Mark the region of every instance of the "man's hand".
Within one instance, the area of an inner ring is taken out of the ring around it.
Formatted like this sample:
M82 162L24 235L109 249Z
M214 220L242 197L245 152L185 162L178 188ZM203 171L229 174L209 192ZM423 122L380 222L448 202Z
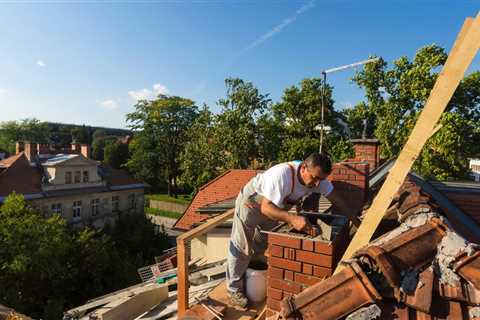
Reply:
M295 230L299 231L303 231L309 234L311 233L312 226L311 225L309 221L303 216L294 215L296 216L291 216L290 220L289 224L290 223Z

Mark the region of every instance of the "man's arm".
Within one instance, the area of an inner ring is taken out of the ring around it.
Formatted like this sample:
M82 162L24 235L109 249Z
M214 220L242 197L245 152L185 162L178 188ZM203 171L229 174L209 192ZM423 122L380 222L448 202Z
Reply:
M303 216L296 215L288 213L288 211L282 209L277 206L269 200L265 198L263 198L260 206L260 210L262 214L273 220L280 221L288 223L293 226L293 228L299 231L303 231L310 232L311 226L307 219Z
M353 210L348 206L343 198L338 193L335 189L326 196L328 200L340 210L340 214L345 215L358 229L359 225L360 227L361 221Z

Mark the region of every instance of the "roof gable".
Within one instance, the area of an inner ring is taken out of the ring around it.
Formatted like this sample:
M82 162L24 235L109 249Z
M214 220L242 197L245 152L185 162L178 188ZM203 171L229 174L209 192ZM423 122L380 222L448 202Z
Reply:
M262 171L252 170L233 169L227 171L221 175L201 187L189 206L181 217L177 221L174 226L175 229L187 230L191 229L194 224L199 223L210 217L208 214L200 214L196 210L207 205L232 198L237 196L242 187L252 178Z
M93 160L89 159L84 156L80 154L60 154L49 159L42 164L45 166L79 166L83 165L83 166L87 165L91 166L93 165L97 165L97 162Z

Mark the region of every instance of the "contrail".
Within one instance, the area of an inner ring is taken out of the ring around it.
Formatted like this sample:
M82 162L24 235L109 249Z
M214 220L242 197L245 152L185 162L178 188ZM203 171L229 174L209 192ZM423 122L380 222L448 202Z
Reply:
M314 7L314 1L310 1L297 10L293 15L284 19L281 23L274 27L269 31L258 38L253 42L249 45L244 48L239 52L237 56L242 54L260 45L272 37L280 32L285 28L296 20L302 14L310 9Z

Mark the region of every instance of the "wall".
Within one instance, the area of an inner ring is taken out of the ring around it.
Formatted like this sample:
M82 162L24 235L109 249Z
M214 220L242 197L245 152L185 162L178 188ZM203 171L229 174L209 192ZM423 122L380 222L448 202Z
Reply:
M369 175L369 164L366 162L356 162L352 161L350 162L343 162L334 164L331 175L329 177L336 191L340 194L343 199L347 200L349 205L355 212L360 213L368 197ZM340 212L336 212L336 208L334 206L334 212L342 214Z
M66 219L69 223L73 223L83 225L93 223L95 227L102 227L104 222L114 220L118 217L117 213L112 212L112 196L119 196L119 208L120 212L129 212L128 205L128 194L135 194L136 204L135 209L130 212L135 212L143 215L144 201L144 193L143 189L136 189L132 190L127 190L107 192L97 193L87 193L68 196L31 200L30 203L39 208L48 216L51 212L51 208L52 204L62 203L62 217ZM82 201L81 219L78 221L74 221L73 216L73 201ZM99 214L95 216L91 216L91 200L100 198Z
M152 208L159 209L167 211L182 213L186 210L188 206L186 205L178 204L169 202L154 200L149 200L149 206Z
M226 259L228 250L228 245L230 240L231 232L231 228L217 228L207 233L207 258L208 262L214 262Z
M83 171L89 171L89 183L99 182L102 180L98 174L97 165L81 165L75 166L71 166L66 166L48 167L47 172L49 176L49 180L51 184L60 185L65 185L65 172L72 172L72 186L74 183L75 171L81 171L81 181L83 181ZM54 179L50 180L51 176Z

